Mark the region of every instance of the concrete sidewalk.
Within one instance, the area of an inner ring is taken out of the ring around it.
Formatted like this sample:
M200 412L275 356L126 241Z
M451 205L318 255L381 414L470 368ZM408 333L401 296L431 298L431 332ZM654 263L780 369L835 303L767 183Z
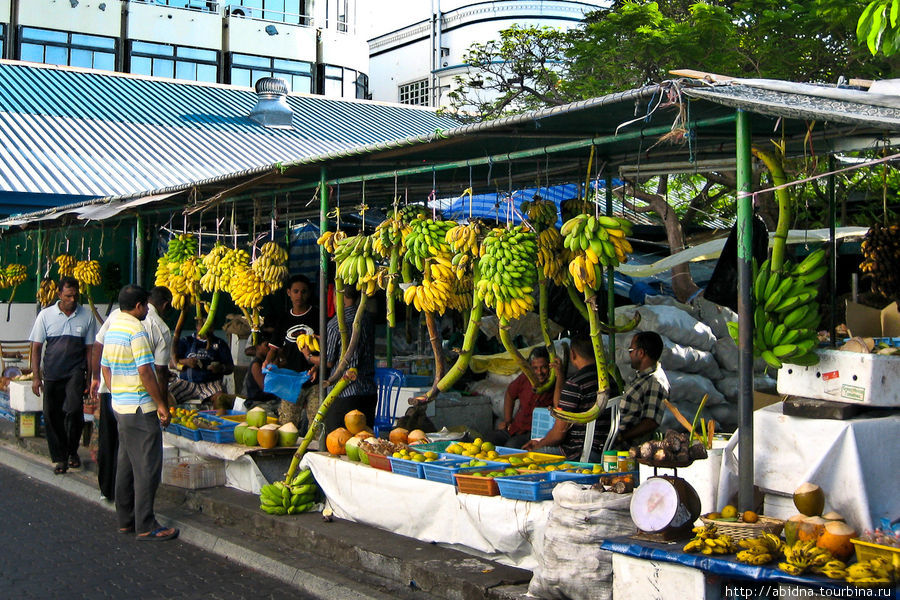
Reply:
M413 599L445 598L455 600L521 598L525 593L532 573L360 524L337 519L326 523L318 513L281 517L268 515L259 510L257 496L226 487L191 490L162 485L155 504L160 521L181 529L180 539L245 566L257 569L313 596L330 599L343 598L386 600L390 598ZM83 468L61 475L53 475L45 440L41 438L14 438L12 423L0 422L0 461L31 477L95 503L102 509L112 511L114 506L101 498L96 481L96 465L89 460L87 449L82 449ZM110 526L114 528L114 520L110 514Z

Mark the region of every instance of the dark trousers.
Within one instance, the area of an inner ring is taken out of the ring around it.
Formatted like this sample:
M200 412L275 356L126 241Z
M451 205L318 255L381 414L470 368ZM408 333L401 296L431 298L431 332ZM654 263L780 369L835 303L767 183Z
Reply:
M97 456L98 470L98 480L99 488L104 497L110 500L115 500L115 486L118 455L118 428L116 414L111 405L111 394L104 393L99 395L100 399L100 418L98 426L98 435L99 439Z
M368 395L355 395L337 398L332 402L325 419L325 434L329 433L335 429L340 427L344 427L344 417L346 413L355 409L364 413L367 425L371 428L374 423L377 400L377 394L370 394Z
M84 427L83 400L85 376L83 372L79 372L64 380L43 381L43 415L48 446L52 462L57 463L66 462L69 457L77 455Z
M162 435L156 411L149 413L117 414L119 447L115 489L115 502L118 522L120 529L134 527L137 534L150 532L159 527L154 515L154 506L155 496L161 480L162 460Z

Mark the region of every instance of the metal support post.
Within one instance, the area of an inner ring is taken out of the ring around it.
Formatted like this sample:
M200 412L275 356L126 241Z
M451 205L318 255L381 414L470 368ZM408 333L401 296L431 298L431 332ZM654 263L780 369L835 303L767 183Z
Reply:
M319 290L319 329L321 353L318 378L318 390L320 401L325 399L324 382L326 378L325 350L327 342L326 332L327 320L327 282L328 254L323 244L320 248L320 267L318 284ZM320 236L328 230L328 197L327 170L323 166L320 170L320 185L319 189L320 205Z

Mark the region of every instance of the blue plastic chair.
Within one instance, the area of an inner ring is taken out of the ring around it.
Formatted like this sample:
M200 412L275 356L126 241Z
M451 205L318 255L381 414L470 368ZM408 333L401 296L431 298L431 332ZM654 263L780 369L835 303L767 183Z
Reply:
M381 368L375 368L375 380L377 387L377 401L375 421L373 427L375 436L379 437L381 431L389 431L393 426L400 390L403 385L404 379L403 373L397 369Z

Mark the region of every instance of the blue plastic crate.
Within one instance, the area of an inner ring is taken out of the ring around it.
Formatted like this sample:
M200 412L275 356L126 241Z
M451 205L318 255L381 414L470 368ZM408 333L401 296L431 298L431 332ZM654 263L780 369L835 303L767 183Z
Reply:
M536 407L533 411L532 415L531 432L532 439L541 439L548 433L555 423L555 419L551 414L549 408L541 407Z
M521 449L499 446L498 446L493 449L500 455L521 454L525 452ZM442 458L464 458L471 461L471 457L466 457L459 454L455 454L441 451L439 453ZM447 447L449 447L449 443Z
M235 439L234 435L234 431L236 427L236 423L222 419L216 416L206 416L207 419L220 423L220 427L216 430L203 428L199 429L202 440L215 443L234 443Z
M411 460L387 457L391 464L392 472L403 475L416 478L424 478L422 467L424 463L417 462Z
M415 444L410 446L410 449L422 453L430 451L438 453L442 453L451 445L456 442L444 441L440 441L438 442L432 442L424 444Z
M174 423L170 423L165 430L170 433L174 435L183 436L182 431L181 425Z
M455 485L455 480L453 475L464 468L483 469L501 465L504 463L498 463L490 461L484 461L487 465L483 467L466 467L467 463L473 459L466 457L461 458L457 455L449 455L453 458L445 458L429 463L421 463L425 480L440 482L451 485Z
M600 473L596 474L581 474L562 471L556 471L550 473L552 479L556 481L572 481L583 484L592 484L597 483L602 477L617 477L625 475L631 475L636 487L639 482L639 472L637 471Z
M890 347L900 347L900 337L875 337L871 339L873 339L876 346L884 344ZM843 338L843 343L847 343L851 338Z
M180 426L180 435L188 439L195 441L201 441L202 437L199 429L192 429L184 426Z
M519 500L530 501L543 501L552 499L552 490L559 482L551 478L552 473L536 473L524 475L495 478L502 497Z
M199 414L207 418L211 416L215 417L221 420L220 416L217 414L219 410L214 409L201 411L200 410ZM223 416L245 415L247 413L244 411L226 410Z

